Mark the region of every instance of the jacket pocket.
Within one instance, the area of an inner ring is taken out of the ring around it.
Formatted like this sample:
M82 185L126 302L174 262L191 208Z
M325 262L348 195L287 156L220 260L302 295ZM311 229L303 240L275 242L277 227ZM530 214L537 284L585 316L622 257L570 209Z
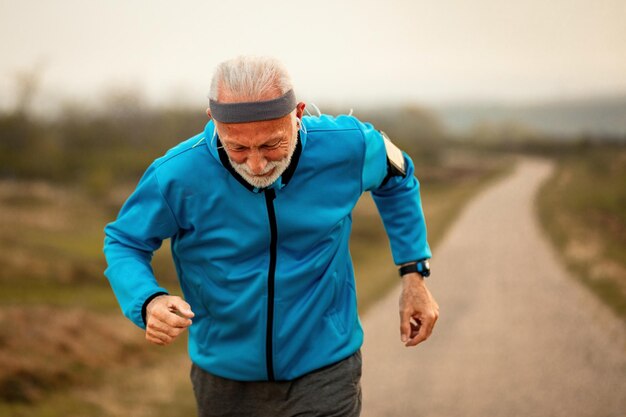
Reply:
M344 335L346 334L346 329L342 319L341 318L338 311L333 307L332 308L328 310L327 315L331 324L339 334Z

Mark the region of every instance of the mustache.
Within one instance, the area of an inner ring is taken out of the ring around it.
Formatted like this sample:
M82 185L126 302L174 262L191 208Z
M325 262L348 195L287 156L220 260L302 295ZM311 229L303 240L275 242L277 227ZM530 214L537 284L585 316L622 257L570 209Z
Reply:
M251 170L246 163L236 163L231 161L232 164L237 167L243 171L247 174L252 176L261 175L265 175L285 161L287 158L277 161L269 161L266 165L262 172L258 174L254 174Z

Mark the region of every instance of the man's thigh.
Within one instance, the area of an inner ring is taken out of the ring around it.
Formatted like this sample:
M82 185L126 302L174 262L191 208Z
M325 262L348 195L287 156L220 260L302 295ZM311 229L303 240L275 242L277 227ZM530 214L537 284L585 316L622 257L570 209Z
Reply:
M310 416L355 417L360 416L362 395L360 382L362 365L361 354L360 350L353 355L338 363L306 375L293 381L293 386L288 403L290 412L285 415Z
M200 417L253 416L310 416L359 417L361 409L361 388L360 383L362 362L360 350L357 353L340 362L311 373L292 381L280 382L242 382L229 380L215 376L194 365L192 366L191 377L197 402Z

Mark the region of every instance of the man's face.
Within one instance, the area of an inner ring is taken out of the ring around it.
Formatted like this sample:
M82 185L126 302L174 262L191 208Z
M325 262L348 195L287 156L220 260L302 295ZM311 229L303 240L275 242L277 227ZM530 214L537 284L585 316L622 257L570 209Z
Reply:
M219 137L233 167L248 183L258 188L264 188L275 182L283 173L289 165L296 146L297 136L296 116L292 113L279 119L264 121L244 123L222 123L216 122Z

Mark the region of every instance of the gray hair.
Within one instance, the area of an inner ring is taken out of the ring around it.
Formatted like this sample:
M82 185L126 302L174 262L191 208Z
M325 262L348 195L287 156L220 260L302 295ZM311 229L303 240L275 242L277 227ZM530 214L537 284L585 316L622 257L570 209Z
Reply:
M226 91L239 97L244 101L259 101L275 90L279 96L294 88L292 82L286 69L282 63L276 59L269 57L239 56L239 57L220 63L217 67L213 76L210 88L209 99L217 101L219 92Z

